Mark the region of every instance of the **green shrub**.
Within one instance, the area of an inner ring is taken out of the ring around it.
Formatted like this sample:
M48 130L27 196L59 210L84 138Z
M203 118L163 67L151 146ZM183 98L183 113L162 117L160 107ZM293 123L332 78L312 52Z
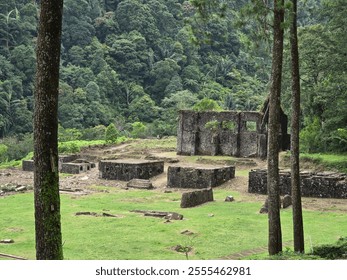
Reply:
M133 124L132 122L132 127L131 136L134 138L145 138L146 136L146 132L147 128L145 124L141 122L134 122Z
M193 106L193 110L198 112L205 111L221 111L222 109L216 101L208 98L203 98L202 100L198 102Z
M3 162L7 160L7 155L8 147L6 145L2 144L0 144L0 162Z
M116 143L117 139L119 136L119 132L113 123L106 128L105 137L106 144L107 143Z

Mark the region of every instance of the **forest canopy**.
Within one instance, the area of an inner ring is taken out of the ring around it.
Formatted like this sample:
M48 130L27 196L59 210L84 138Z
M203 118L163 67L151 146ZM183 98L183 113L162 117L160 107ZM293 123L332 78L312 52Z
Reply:
M203 20L195 7L190 1L172 0L64 0L64 7L59 98L59 122L62 130L75 129L86 131L96 127L96 131L113 123L121 135L135 135L134 128L142 127L142 135L176 135L177 110L189 109L203 100L214 100L222 110L259 110L267 96L271 63L271 26L259 26L259 18L270 16L259 13L255 17L246 5L253 1L227 1L222 13L211 13L208 20ZM347 55L346 51L347 39L347 3L343 0L301 0L299 4L299 39L302 93L302 111L301 138L303 151L347 152ZM32 133L33 102L36 59L35 55L39 1L15 0L0 0L0 138L11 137L26 138L25 134ZM290 85L289 44L287 40L286 47L282 107L290 117Z

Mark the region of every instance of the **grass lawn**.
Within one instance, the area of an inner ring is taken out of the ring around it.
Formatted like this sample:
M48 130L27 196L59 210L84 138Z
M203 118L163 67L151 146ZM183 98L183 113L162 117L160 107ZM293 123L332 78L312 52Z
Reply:
M240 194L232 192L237 201L230 203L224 202L224 198L231 194L229 190L215 188L214 193L215 201L198 207L187 209L180 209L180 193L165 193L157 191L124 190L97 186L97 190L107 189L110 193L100 192L85 196L61 195L61 207L64 250L64 259L128 259L132 260L145 259L149 260L180 259L185 259L185 254L176 252L172 248L177 245L193 247L193 252L189 255L189 259L216 259L247 250L267 246L267 215L258 214L260 203L254 202L241 202ZM33 199L33 193L24 193L0 198L0 239L12 239L16 242L12 244L0 244L0 252L25 257L31 259L35 259ZM347 229L347 213L331 212L304 211L305 234L307 252L311 246L334 242L341 236L346 235ZM173 211L184 215L184 220L165 223L163 219L142 216L129 210L143 210ZM292 241L292 220L291 209L281 211L283 242ZM104 212L121 216L117 218L88 216L74 216L78 211ZM180 233L186 229L196 234L188 236Z

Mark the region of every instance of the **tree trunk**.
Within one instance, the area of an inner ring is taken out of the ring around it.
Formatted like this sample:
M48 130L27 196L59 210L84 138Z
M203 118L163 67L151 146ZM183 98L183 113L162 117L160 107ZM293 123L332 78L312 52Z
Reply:
M297 0L292 0L293 7L292 20L290 31L291 55L292 81L292 108L291 131L291 187L292 193L293 215L294 248L294 251L304 253L304 238L303 223L301 199L300 178L299 151L299 128L300 106L300 84L299 61L297 30Z
M34 181L35 217L36 249L36 255L37 259L63 259L60 213L59 180L58 165L58 146L57 142L58 120L57 116L58 100L59 72L60 54L63 0L41 0L41 8L37 46L37 62L36 85L34 119L34 158L35 162Z
M270 255L277 254L282 251L282 238L280 216L279 174L279 148L280 118L280 105L281 85L283 56L283 31L282 24L284 20L284 12L283 8L284 0L274 0L274 32L272 56L272 75L269 105L268 138L268 176L267 181L269 207L268 217L269 225L269 231L268 250Z

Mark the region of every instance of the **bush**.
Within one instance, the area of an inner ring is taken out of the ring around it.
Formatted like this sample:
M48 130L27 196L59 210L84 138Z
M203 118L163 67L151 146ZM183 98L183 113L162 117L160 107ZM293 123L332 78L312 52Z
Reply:
M6 145L2 144L0 144L0 162L8 161L7 160L7 155L8 147Z
M145 138L146 136L146 129L147 131L146 125L141 122L134 122L133 124L132 122L132 127L131 136L134 138Z
M222 109L216 101L208 98L203 98L202 100L197 103L193 106L193 110L198 112L205 111L221 111Z
M116 128L114 124L112 122L106 129L105 135L105 139L106 143L116 143L117 141L118 135L119 137L119 132Z

